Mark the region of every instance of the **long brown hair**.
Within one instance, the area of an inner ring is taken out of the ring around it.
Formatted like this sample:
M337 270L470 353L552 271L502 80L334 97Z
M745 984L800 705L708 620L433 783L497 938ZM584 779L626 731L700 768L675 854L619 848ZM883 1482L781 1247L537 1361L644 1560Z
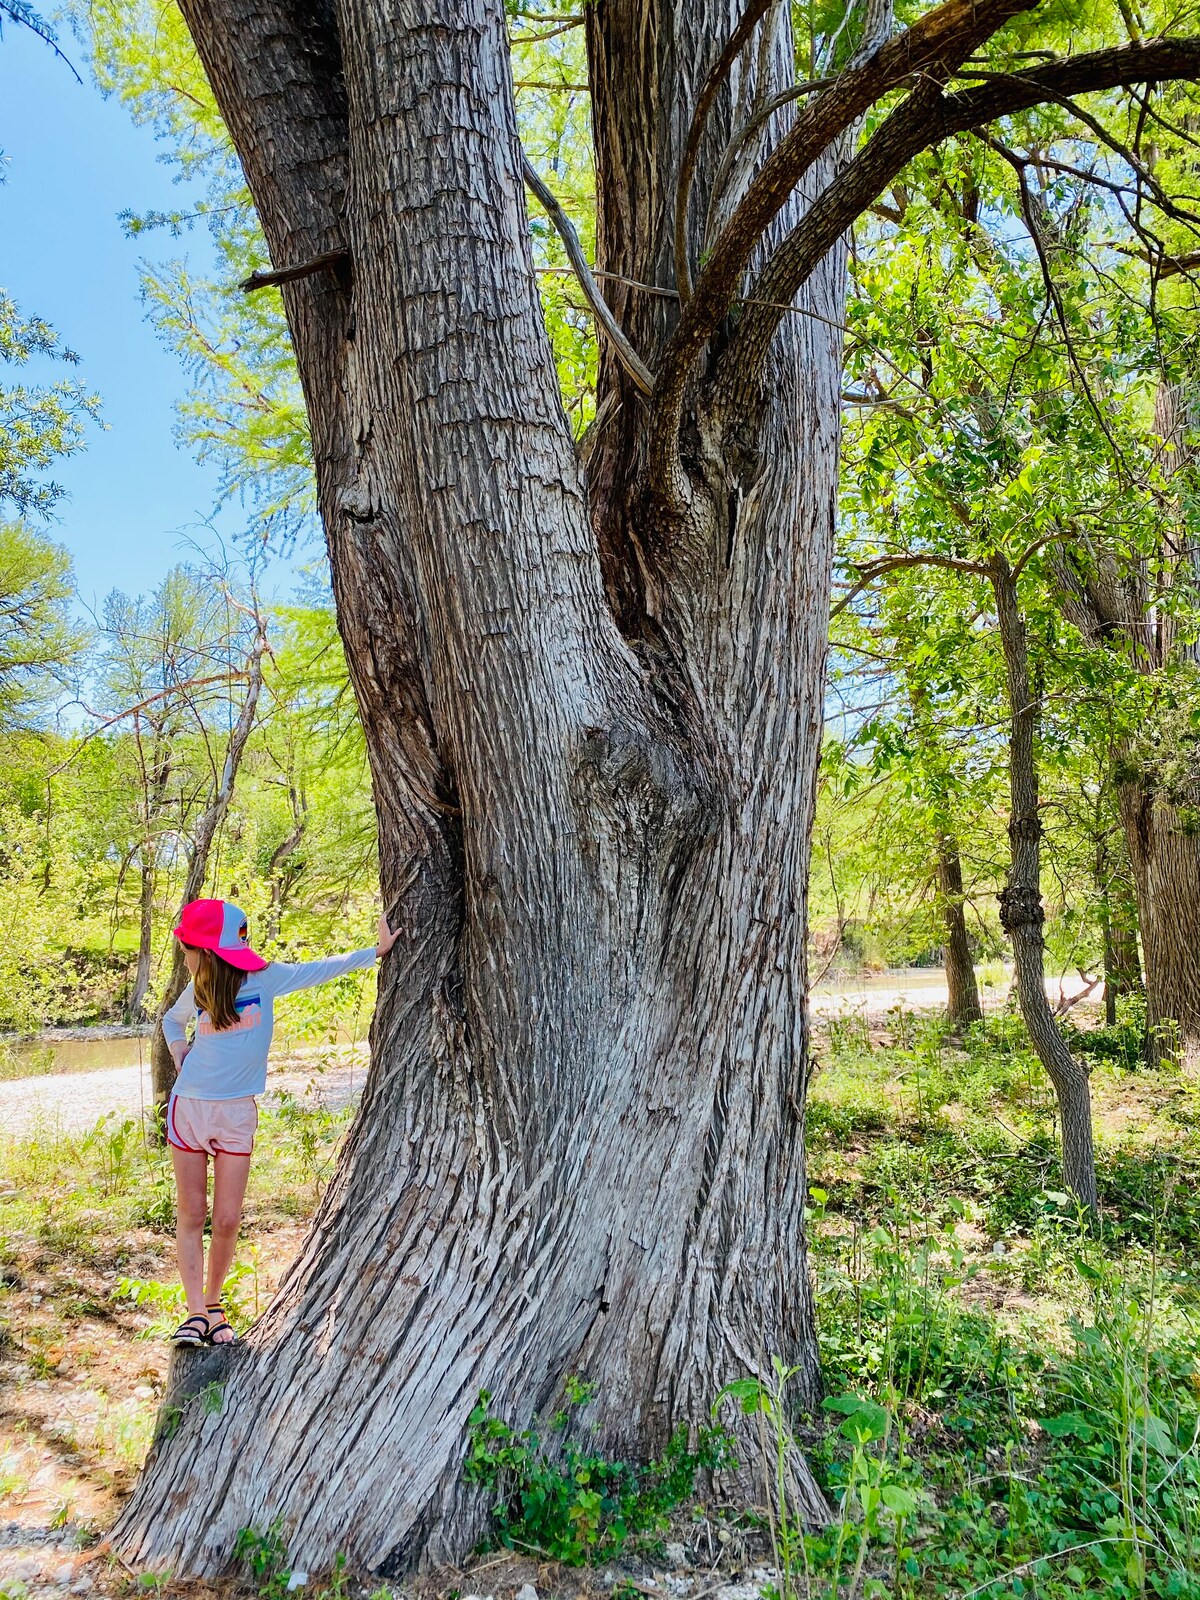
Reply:
M199 964L193 979L194 993L197 1009L205 1012L214 1031L221 1031L231 1028L238 1022L236 998L247 975L207 949L199 949Z

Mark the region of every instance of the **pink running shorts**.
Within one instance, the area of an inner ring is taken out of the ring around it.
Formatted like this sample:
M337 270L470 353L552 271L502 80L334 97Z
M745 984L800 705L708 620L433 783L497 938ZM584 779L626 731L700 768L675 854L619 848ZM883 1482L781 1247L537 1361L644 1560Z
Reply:
M168 1102L167 1119L167 1141L176 1148L193 1153L251 1155L253 1148L258 1116L256 1100L251 1096L222 1100L200 1099L172 1094Z

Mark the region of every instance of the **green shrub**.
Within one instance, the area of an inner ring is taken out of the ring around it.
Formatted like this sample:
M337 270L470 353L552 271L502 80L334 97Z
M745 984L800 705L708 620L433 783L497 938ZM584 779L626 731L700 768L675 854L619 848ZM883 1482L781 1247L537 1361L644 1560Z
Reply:
M588 1453L566 1434L570 1413L561 1410L553 1420L553 1429L560 1437L552 1451L532 1428L519 1433L490 1412L491 1395L485 1389L469 1419L470 1441L465 1467L465 1478L491 1492L497 1536L505 1546L531 1550L573 1566L606 1559L629 1545L662 1536L671 1512L693 1495L697 1471L715 1471L733 1464L728 1437L721 1428L700 1429L695 1451L688 1448L686 1429L677 1429L660 1460L642 1468ZM570 1380L567 1399L571 1408L585 1404L590 1394L586 1386Z

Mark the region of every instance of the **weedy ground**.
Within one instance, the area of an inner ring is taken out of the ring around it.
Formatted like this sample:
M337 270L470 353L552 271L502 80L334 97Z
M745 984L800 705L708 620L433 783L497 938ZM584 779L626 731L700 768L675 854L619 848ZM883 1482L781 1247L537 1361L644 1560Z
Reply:
M808 1114L811 1250L827 1396L820 1418L793 1419L787 1371L733 1385L716 1414L727 1423L738 1406L752 1417L764 1474L778 1485L771 1506L729 1505L703 1476L717 1446L691 1454L682 1446L650 1475L560 1445L550 1421L539 1436L511 1434L481 1405L467 1467L496 1505L495 1543L465 1574L443 1574L423 1584L426 1593L508 1597L530 1581L541 1594L747 1599L764 1589L778 1600L1033 1595L1052 1600L1158 1595L1200 1600L1200 1085L1141 1067L1139 1021L1081 1029L1074 1041L1091 1062L1103 1214L1098 1227L1079 1216L1060 1182L1052 1097L1013 1017L995 1017L956 1038L937 1018L896 1011L872 1026L855 1014L822 1025ZM0 1137L0 1503L31 1536L96 1539L128 1489L148 1441L167 1362L161 1335L175 1321L169 1169L133 1122L108 1119L84 1136ZM265 1107L241 1253L231 1286L235 1320L251 1321L269 1298L329 1175L348 1117L296 1096ZM288 1592L287 1552L276 1529L247 1530L239 1554L246 1590L272 1599ZM805 1449L838 1516L826 1531L805 1533L789 1510L791 1449ZM203 1594L162 1574L130 1574L87 1550L75 1562L97 1593ZM344 1572L311 1582L305 1592L332 1599L359 1592ZM571 1402L587 1417L584 1374Z

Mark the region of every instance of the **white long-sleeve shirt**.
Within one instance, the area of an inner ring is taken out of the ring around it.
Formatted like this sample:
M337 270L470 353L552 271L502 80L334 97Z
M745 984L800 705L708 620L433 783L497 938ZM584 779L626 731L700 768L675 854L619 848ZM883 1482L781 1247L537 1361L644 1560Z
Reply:
M197 1013L193 986L190 982L163 1018L163 1030L169 1047L185 1041L188 1023L196 1017L195 1037L175 1086L175 1095L206 1100L224 1100L261 1094L265 1090L268 1055L274 1025L273 1002L279 996L321 984L374 963L377 953L373 947L342 955L300 963L273 962L258 972L248 973L237 996L238 1023L220 1032L213 1029L205 1012Z

